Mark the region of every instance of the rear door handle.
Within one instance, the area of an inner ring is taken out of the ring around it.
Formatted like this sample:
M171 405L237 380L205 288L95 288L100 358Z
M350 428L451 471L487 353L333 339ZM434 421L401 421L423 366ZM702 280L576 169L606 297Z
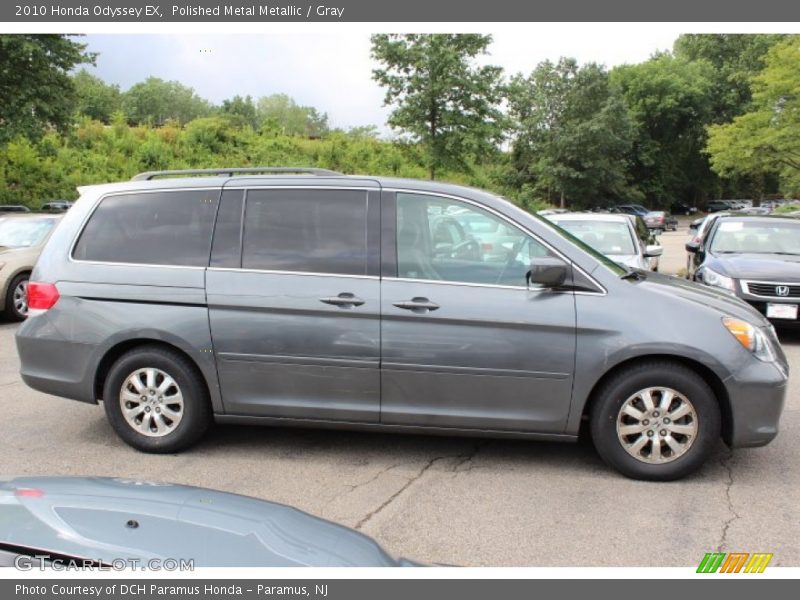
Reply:
M422 297L416 297L409 301L404 301L393 303L395 307L406 310L410 310L416 313L425 313L439 309L439 305L430 301L426 298Z
M344 292L346 293L341 293L337 296L325 297L319 299L321 302L343 308L350 308L363 305L365 301L351 293Z

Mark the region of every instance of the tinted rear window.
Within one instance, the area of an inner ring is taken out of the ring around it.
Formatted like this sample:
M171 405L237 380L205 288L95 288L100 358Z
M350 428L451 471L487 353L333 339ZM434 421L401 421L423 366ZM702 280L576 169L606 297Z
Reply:
M365 275L367 267L367 195L365 191L353 190L296 190L249 190L247 194L244 227L242 267L254 269L358 275Z
M103 199L88 221L74 250L73 258L81 260L143 264L194 266L207 266L209 257L211 234L219 192L212 190L193 190L130 194L110 196Z

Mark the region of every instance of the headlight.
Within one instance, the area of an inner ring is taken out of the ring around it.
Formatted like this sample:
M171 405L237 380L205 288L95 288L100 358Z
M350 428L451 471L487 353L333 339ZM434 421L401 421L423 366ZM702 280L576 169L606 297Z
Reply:
M723 324L728 330L739 342L743 347L752 352L755 357L765 362L770 362L774 360L775 356L768 340L762 331L757 327L743 320L725 316L722 320Z
M720 274L706 267L703 271L703 282L709 285L723 289L731 292L735 292L734 280L731 278Z

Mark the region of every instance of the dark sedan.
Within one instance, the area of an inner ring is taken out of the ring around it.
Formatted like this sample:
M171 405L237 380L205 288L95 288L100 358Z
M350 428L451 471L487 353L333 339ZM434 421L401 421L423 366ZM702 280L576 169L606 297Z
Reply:
M707 236L702 242L691 242L686 245L687 251L695 254L699 265L694 275L695 280L727 291L746 301L777 325L798 324L798 306L800 302L800 221L790 217L738 216L724 216L717 219Z

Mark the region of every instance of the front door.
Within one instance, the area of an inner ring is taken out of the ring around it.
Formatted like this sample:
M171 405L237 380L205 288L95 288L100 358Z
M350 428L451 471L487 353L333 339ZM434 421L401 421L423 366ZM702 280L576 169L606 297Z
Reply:
M498 215L464 201L433 195L397 192L386 197L385 215L393 214L395 244L384 244L383 253L394 252L396 276L384 270L381 294L382 395L381 422L387 424L490 430L508 430L559 433L564 429L569 410L574 369L576 334L574 297L572 293L527 287L525 278L533 259L556 255L542 243Z
M259 188L226 190L221 201L206 284L212 338L226 414L367 422L379 421L379 337L378 192L365 189L301 189Z

